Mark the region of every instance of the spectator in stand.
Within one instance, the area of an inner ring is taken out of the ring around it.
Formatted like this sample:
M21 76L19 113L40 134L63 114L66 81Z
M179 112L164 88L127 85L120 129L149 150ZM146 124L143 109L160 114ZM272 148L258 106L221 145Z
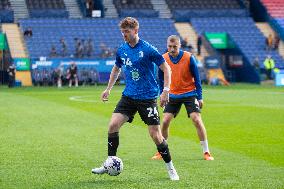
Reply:
M93 44L92 39L88 39L88 41L86 43L86 55L87 57L91 57L93 53Z
M105 43L101 43L100 46L101 51L100 56L102 58L107 58L112 56L112 52L110 48L106 46L106 44Z
M64 57L67 55L67 45L63 37L62 39L61 37L60 41L62 50L61 48L61 56Z
M86 9L86 17L92 17L92 12L94 8L94 5L93 0L87 0L85 1Z
M120 2L124 5L128 5L133 3L133 1L131 0L123 0Z
M276 34L274 40L274 50L278 50L280 41L280 37Z
M201 54L201 50L202 40L202 36L200 35L198 35L197 42L197 55L200 56Z
M266 38L265 42L266 44L266 50L269 51L273 49L273 39L272 34L268 34L270 35Z
M56 49L54 45L52 45L51 48L50 53L50 57L57 57L57 53Z
M78 43L77 56L77 58L83 58L84 48L83 41L82 41Z
M189 42L188 38L186 36L181 42L181 47L183 50L187 50L192 53L193 53L194 48L193 47Z
M32 37L33 33L31 27L27 28L24 32L24 37Z

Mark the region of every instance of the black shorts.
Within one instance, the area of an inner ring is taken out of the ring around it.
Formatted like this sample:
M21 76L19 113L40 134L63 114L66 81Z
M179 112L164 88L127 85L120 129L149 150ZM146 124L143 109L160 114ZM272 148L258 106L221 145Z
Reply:
M144 123L148 125L160 125L160 119L158 110L157 101L156 99L142 100L138 100L134 99L124 96L122 96L122 97L118 103L114 111L114 113L120 113L125 115L129 118L128 122L130 123L133 121L134 115L136 114L137 110L139 114Z
M190 113L196 112L200 113L201 112L200 109L199 104L196 97L194 96L190 96L192 97L180 98L181 99L170 98L169 102L166 106L163 112L166 113L171 113L176 117L179 112L181 108L182 104L184 104L187 111L188 117L190 117Z
M73 80L77 78L77 74L71 74L70 77L71 80Z

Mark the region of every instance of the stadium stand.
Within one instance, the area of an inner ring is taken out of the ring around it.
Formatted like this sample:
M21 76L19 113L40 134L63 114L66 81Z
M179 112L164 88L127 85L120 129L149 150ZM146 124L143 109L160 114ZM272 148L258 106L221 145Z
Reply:
M231 16L233 17L248 16L248 12L240 6L239 2L236 0L226 1L228 0L193 0L189 1L185 0L166 0L167 3L172 12L173 16L176 21L183 22L190 21L190 18L199 17L226 17Z
M14 21L14 13L12 9L11 8L11 4L9 0L0 0L0 24L1 22L6 23L10 23Z
M20 24L22 31L30 27L33 31L33 37L25 39L28 49L31 58L37 58L41 56L48 57L52 44L59 50L61 47L59 41L63 36L67 44L68 50L67 54L70 55L74 54L75 50L75 43L74 38L84 39L86 40L90 38L93 39L95 52L92 55L92 57L99 57L100 53L99 51L101 42L112 49L116 49L123 41L118 27L119 19L51 19L24 19L20 20ZM165 41L170 34L177 34L173 21L168 19L140 19L141 30L140 31L140 36L153 44L163 53L166 48ZM158 25L161 27L156 27Z
M268 14L271 18L270 17L270 22L272 26L279 34L283 41L284 39L284 1L282 0L261 0L261 1L263 5L266 9Z
M84 17L89 17L93 16L91 14L93 13L90 13L90 15L88 15L87 7L86 2L86 0L76 0L77 4L78 3L80 10ZM101 0L96 0L98 1L93 1L92 8L90 9L95 10L100 10L101 12L101 17L105 17L104 12L105 10L104 5L103 5Z
M265 7L266 7L268 12L270 15L271 16L275 18L283 18L284 16L284 1L282 0L261 0L261 1Z
M68 11L67 11L63 0L26 0L26 3L29 11L30 17L40 18L41 17L68 17L69 15Z
M267 55L267 53L265 50L265 38L261 32L257 28L252 18L248 17L238 18L231 18L192 18L192 24L195 29L198 33L211 32L225 32L229 34L229 35L245 57L246 57L248 61L252 63L253 60L257 55L262 63ZM272 51L268 53L273 57L276 62L276 67L280 68L284 68L284 62L281 56L276 51Z
M159 16L159 12L154 10L152 5L151 0L113 0L113 2L115 6L118 11L120 17L130 16L137 17L157 17Z
M94 42L94 52L90 58L100 58L100 45L103 43L110 47L114 52L123 41L118 25L120 19L75 19L51 18L47 19L41 18L35 19L24 19L20 20L20 26L22 31L30 27L33 31L33 36L25 39L29 54L31 59L37 59L40 57L49 57L50 49L53 44L59 53L61 46L59 41L62 37L65 39L67 46L67 52L68 56L66 59L74 56L75 50L75 43L74 38L85 39L91 38ZM141 38L148 41L154 45L163 53L166 49L166 40L169 35L178 34L174 26L174 21L169 19L145 19L141 18L139 20L141 28L139 33ZM87 67L78 66L79 76L79 83L94 83L98 80L103 81L107 81L110 73L101 73L98 75L92 66L85 68ZM49 85L53 83L52 74L55 68L50 67L43 69L39 68L32 71L32 77L34 82L40 85ZM91 70L88 77L82 70L84 69ZM111 59L114 59L112 55ZM158 25L161 27L156 27ZM59 56L58 58L63 58Z

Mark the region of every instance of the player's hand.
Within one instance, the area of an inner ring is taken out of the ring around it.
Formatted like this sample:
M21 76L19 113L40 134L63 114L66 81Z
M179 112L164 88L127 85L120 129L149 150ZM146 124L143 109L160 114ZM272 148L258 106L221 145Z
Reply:
M167 91L163 91L161 95L160 96L160 106L163 107L169 102L169 92Z
M107 90L103 91L103 93L101 95L101 100L104 102L108 101L108 98L110 94L110 90L105 89Z
M198 100L199 106L201 110L202 108L204 103L202 99L200 100Z

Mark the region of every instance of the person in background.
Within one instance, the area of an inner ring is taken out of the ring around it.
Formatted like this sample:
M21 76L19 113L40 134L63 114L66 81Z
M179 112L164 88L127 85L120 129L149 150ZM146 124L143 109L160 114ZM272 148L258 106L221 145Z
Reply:
M274 42L274 50L278 50L280 41L280 39L279 35L275 35Z
M93 45L92 39L88 39L88 41L86 43L86 55L87 57L91 57L93 53L93 48L94 50Z
M266 50L269 51L273 49L273 39L272 34L268 34L270 35L266 38L265 42L266 44Z
M54 45L52 45L51 48L50 53L50 57L57 57L57 53L56 49Z
M61 37L60 41L62 50L61 48L61 56L64 57L67 55L67 45L63 37L62 39Z
M266 73L267 79L269 80L273 79L272 76L272 71L275 67L275 63L273 59L270 55L268 55L263 64L264 64L264 66Z
M31 27L27 28L24 32L24 37L32 37L33 35L33 33Z
M200 35L198 35L197 42L197 55L200 56L201 54L202 38L202 36Z
M60 88L62 87L62 81L63 77L64 67L62 63L58 66L58 67L56 71L57 73L57 87Z
M16 69L14 64L11 64L8 68L7 70L9 78L8 81L8 87L11 88L15 86L15 79Z
M75 87L78 87L78 76L77 72L78 72L76 63L74 62L72 62L68 70L69 74L68 72L69 82L69 87L73 86L72 85L73 80L75 83Z
M169 135L169 130L171 121L177 116L180 111L182 105L184 105L186 109L188 118L191 118L192 122L196 129L197 133L203 153L204 160L214 160L210 153L209 149L206 129L201 117L201 110L203 106L202 87L199 73L198 68L198 60L189 52L181 50L181 45L179 36L175 35L168 36L167 44L168 52L162 55L170 67L172 72L171 77L171 82L169 94L170 94L169 103L165 107L163 117L163 123L161 128L163 137L167 140ZM152 158L154 160L158 159L162 159L161 154L157 152ZM159 72L160 80L160 85L162 85L163 78Z
M92 12L94 8L94 4L93 0L87 0L85 1L86 11L86 17L92 17Z

